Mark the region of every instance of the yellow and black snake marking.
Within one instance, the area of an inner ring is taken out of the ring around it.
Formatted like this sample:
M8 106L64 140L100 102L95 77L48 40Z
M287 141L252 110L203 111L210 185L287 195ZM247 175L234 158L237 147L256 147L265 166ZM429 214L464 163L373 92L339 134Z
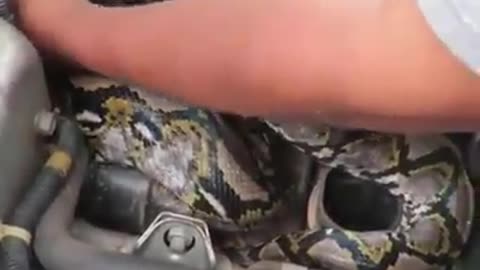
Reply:
M390 210L396 213L396 218L392 224L381 230L357 231L343 228L334 222L324 213L305 230L279 236L272 241L260 245L246 252L246 256L255 261L260 259L283 260L322 269L446 269L460 253L469 235L473 212L472 188L456 149L445 136L406 136L359 131L343 132L325 129L318 133L316 129L305 127L270 124L272 128L283 134L286 139L312 155L323 165L326 176L333 168L367 183L373 183L382 187L399 202L399 208Z
M76 77L71 80L72 86L71 97L75 118L91 141L99 162L115 163L136 168L158 183L181 203L187 205L195 216L204 218L210 221L210 225L225 230L245 230L256 226L259 221L274 215L281 209L280 190L266 181L270 176L267 170L258 166L243 143L217 115L201 109L187 107L131 87L125 86L104 78Z
M444 136L409 136L361 131L344 131L325 126L314 127L265 122L271 130L315 159L324 175L329 176L333 170L342 172L344 176L330 181L343 181L346 175L365 185L374 185L396 200L396 209L387 209L395 218L387 227L379 229L359 230L344 227L324 213L309 222L308 227L281 234L268 241L244 249L234 248L227 250L231 257L246 265L259 260L289 261L315 269L346 270L424 270L447 269L458 256L470 233L470 226L473 216L473 200L471 186L465 169L455 146ZM75 117L92 141L98 161L117 163L135 167L159 183L166 190L191 209L193 215L204 217L210 225L220 229L241 230L264 221L280 211L286 189L276 190L269 173L257 163L246 148L235 139L234 132L227 127L216 114L177 103L134 87L99 77L72 77L72 97ZM89 0L102 5L125 5L144 4L159 1L125 0ZM330 196L343 196L340 192ZM326 207L319 202L319 209Z
M314 158L327 176L331 170L338 170L365 184L369 183L382 187L383 191L396 199L398 208L386 210L393 212L396 218L388 227L377 230L356 230L345 228L323 215L309 224L308 228L281 234L266 242L245 248L226 248L227 252L240 263L247 265L258 260L276 260L292 262L313 268L326 269L382 269L397 270L409 268L416 269L444 269L459 255L469 234L473 203L471 186L457 151L447 138L442 136L408 136L358 131L342 131L323 126L319 127L298 126L265 122L269 129ZM270 174L261 169L243 145L235 139L235 132L227 127L218 115L201 109L185 106L134 87L100 77L72 77L72 103L77 120L91 140L99 162L111 162L135 167L156 181L192 210L192 214L206 219L216 230L248 230L250 224L261 223L280 210L286 190L272 188ZM340 177L331 181L342 181ZM343 196L339 193L332 196Z

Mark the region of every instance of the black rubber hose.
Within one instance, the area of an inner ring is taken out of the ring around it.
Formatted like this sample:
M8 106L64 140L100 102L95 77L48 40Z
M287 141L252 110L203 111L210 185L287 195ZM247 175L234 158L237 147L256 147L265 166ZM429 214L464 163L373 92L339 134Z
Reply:
M78 154L80 146L83 142L83 135L76 125L69 120L61 119L58 124L56 132L56 140L49 158L37 176L31 187L24 196L23 199L13 212L12 217L7 219L7 223L14 226L20 227L30 232L33 231L40 218L58 194L66 179L69 173L73 158Z
M73 160L79 151L79 145L82 145L83 136L81 132L75 124L66 119L59 119L58 126L54 134L56 137L54 148L48 159L19 204L13 211L12 216L7 218L4 223L16 230L21 230L23 237L9 234L3 237L1 243L1 250L2 260L0 263L0 269L4 270L26 270L30 269L30 261L31 257L28 237L31 236L42 215L53 201L63 186L72 166Z
M102 226L111 230L126 232L132 234L140 234L145 230L147 225L146 219L151 189L151 180L139 171L129 168L107 164L98 164L90 170L91 172L83 184L78 205L77 210L82 217L93 224Z
M49 270L161 270L193 270L193 269L176 265L169 263L160 264L150 260L132 255L124 254L108 251L89 245L74 238L71 234L69 230L73 223L75 211L78 201L80 190L87 173L88 163L87 153L82 153L74 167L71 175L71 179L67 180L67 185L43 216L37 228L35 236L34 247L35 252L39 260L44 267Z

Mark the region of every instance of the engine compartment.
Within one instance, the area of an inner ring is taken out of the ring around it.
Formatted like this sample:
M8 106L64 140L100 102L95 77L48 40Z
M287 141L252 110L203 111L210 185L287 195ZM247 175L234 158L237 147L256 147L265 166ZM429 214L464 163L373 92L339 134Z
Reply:
M205 221L190 216L188 210L171 201L160 200L163 191L156 186L152 180L137 171L120 166L98 165L91 156L91 150L78 125L72 120L69 106L72 101L64 95L64 76L69 70L41 60L33 47L20 32L4 21L0 19L0 66L6 80L0 80L0 103L4 109L0 114L0 148L2 155L0 159L0 171L3 177L0 198L0 218L2 222L0 264L7 269L71 270L90 269L106 270L137 269L220 270L246 269L234 263L214 247L215 239L226 235L214 235ZM378 205L386 206L386 212L397 207L394 201L386 197L381 201L369 201L377 191L375 187L356 186L355 181L336 176L340 180L327 183L324 203L328 212L335 222L354 230L369 229L384 229L396 222L393 217L378 215L369 212ZM285 179L296 179L297 185L296 196L292 196L291 209L305 209L311 198L310 191L313 187L316 170L310 158L285 144L272 151L280 174ZM477 170L478 154L478 140L476 134L449 134L461 150L473 181L479 177ZM305 226L307 210L298 211L292 216L281 216L274 224L276 230L283 226ZM312 269L287 262L260 261L247 269L283 269L289 265L298 269ZM271 225L259 232L260 236L270 237ZM237 237L240 242L249 241L248 237L257 238L239 233ZM343 201L334 195L345 194ZM348 205L356 205L359 209L350 209Z

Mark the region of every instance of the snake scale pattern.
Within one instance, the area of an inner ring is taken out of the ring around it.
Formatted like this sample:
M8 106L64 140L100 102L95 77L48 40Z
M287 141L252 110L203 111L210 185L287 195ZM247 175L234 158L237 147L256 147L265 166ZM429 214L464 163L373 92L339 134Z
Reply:
M458 151L446 136L439 135L411 136L363 131L338 130L327 126L307 126L258 120L272 132L311 157L326 175L334 169L354 177L363 183L374 183L399 202L397 209L388 210L397 213L394 221L385 229L360 231L344 228L324 215L303 228L278 235L255 245L240 248L230 247L244 266L262 260L292 262L312 269L353 270L394 270L413 269L420 270L447 269L460 254L469 235L473 212L473 199L469 179ZM205 219L214 229L232 232L254 230L255 226L280 213L287 203L289 188L277 188L268 165L260 162L240 141L234 130L224 123L222 115L176 102L137 87L95 75L70 77L70 93L75 117L89 138L95 151L97 161L115 163L136 168L155 180L191 210L192 215ZM109 1L113 4L134 4L140 1ZM343 196L339 192L333 196Z

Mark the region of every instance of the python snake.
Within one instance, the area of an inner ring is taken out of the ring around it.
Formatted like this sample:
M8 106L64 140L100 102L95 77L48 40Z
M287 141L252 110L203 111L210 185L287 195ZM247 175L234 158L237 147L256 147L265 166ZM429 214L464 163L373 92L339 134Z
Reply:
M408 266L420 269L440 269L451 263L459 254L468 237L473 208L470 183L457 151L452 143L444 136L406 136L360 131L343 131L325 127L301 127L266 122L269 128L290 143L314 157L323 170L337 169L366 182L372 182L382 187L399 201L399 209L387 209L393 212L398 211L397 220L386 229L373 231L358 231L345 229L333 222L315 221L302 230L282 234L258 245L236 251L244 258L241 263L250 263L260 260L275 260L288 261L311 267L338 269L403 269ZM275 190L270 174L255 162L248 162L248 151L236 144L235 133L222 125L221 117L212 112L182 105L138 88L96 76L71 77L72 103L76 119L92 142L98 162L111 162L135 167L159 183L175 195L178 200L191 208L193 215L206 219L213 228L226 231L253 230L251 224L260 224L281 211L288 189ZM247 158L238 159L239 154Z
M282 123L265 122L268 129L313 158L325 177L333 170L338 170L362 182L377 185L397 201L397 208L387 210L396 213L395 218L387 227L376 230L355 230L342 227L324 213L319 215L304 228L281 234L258 244L240 248L228 247L245 266L264 259L291 262L314 269L400 270L409 268L421 270L448 268L459 255L470 233L470 226L473 216L473 198L469 180L457 148L444 135L412 136L362 131L344 131L325 126L314 127ZM267 220L281 214L290 190L284 187L276 187L268 163L260 162L241 142L219 114L179 103L133 86L95 75L72 76L70 93L76 120L91 140L98 162L112 162L136 168L155 180L190 210L192 215L203 218L215 229L233 232L253 230L256 225L265 224ZM113 1L114 4L139 2ZM343 196L338 192L331 196ZM320 208L326 207L319 201Z

